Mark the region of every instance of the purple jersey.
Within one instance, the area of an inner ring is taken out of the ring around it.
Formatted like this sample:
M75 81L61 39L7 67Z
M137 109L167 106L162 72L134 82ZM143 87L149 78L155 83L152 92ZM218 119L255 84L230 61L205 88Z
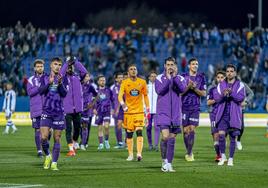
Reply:
M96 103L96 109L98 113L98 115L103 114L101 113L106 113L111 111L111 108L112 110L114 106L113 103L113 96L112 91L108 88L105 87L104 89L98 89L98 93Z
M212 105L211 106L211 107L209 111L210 113L210 119L211 121L215 121L215 115L216 117L217 110L219 103L216 103L216 102ZM216 86L212 86L214 87L210 88L207 96L207 100L214 100L214 96L217 89L217 88Z
M43 111L42 114L45 114L49 116L54 116L61 115L64 113L63 104L63 98L67 95L66 84L67 86L67 81L65 77L64 76L63 80L61 84L58 83L58 79L55 75L55 78L52 84L49 84L49 77L45 75L43 75L40 80L41 85L39 89L40 93L40 94L45 96L44 99Z
M200 110L200 97L197 93L190 89L183 95L182 96L182 106L183 110ZM195 76L190 76L189 73L185 73L181 75L185 78L186 82L187 86L188 85L190 80L194 82L196 84L196 88L200 90L206 90L206 84L205 75L202 73L197 73L197 75Z
M82 114L90 116L92 116L92 108L90 109L88 109L88 106L91 102L92 104L92 98L97 96L97 93L95 89L89 81L86 83L82 84L83 98L83 103L84 109L82 113Z

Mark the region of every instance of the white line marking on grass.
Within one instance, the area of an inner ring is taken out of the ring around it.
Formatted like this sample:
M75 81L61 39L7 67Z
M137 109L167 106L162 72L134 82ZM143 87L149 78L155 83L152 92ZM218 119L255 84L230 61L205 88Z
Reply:
M41 187L44 185L40 184L19 184L5 183L0 183L0 188L8 187L11 188L24 188L37 187Z

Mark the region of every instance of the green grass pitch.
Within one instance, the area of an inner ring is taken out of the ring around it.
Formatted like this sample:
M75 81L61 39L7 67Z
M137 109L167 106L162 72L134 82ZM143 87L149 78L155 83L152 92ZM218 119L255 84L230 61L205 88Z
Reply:
M100 152L97 151L97 129L93 127L91 133L88 151L79 151L76 157L66 157L67 150L65 138L65 134L63 132L61 153L58 164L59 171L44 170L42 167L43 159L36 158L33 129L30 127L19 127L19 131L15 134L5 135L0 135L0 187L35 187L39 186L44 187L104 187L110 188L125 187L134 187L138 188L143 187L184 187L246 187L268 187L268 139L264 137L264 128L246 128L245 133L242 139L243 147L242 151L236 150L233 167L223 166L218 167L213 160L215 155L209 128L198 128L194 149L196 162L185 162L184 157L185 151L181 134L177 136L175 156L173 164L176 173L164 173L160 171L161 160L160 157L160 152L148 151L147 139L144 140L144 146L143 159L140 163L136 161L128 162L125 160L127 156L127 150L124 149L120 150L112 149L109 151L105 150ZM115 141L113 128L111 128L110 143L113 148Z

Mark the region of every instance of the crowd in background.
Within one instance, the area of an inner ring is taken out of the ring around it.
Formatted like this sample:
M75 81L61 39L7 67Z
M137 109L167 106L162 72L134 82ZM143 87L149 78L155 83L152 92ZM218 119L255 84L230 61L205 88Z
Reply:
M219 69L223 68L226 63L233 63L237 65L240 79L247 83L253 90L255 94L255 101L250 108L255 108L261 99L265 98L268 85L267 72L268 74L268 29L261 28L257 28L251 31L247 29L220 29L215 26L209 27L204 24L196 25L192 24L187 26L180 23L177 24L169 23L160 28L139 28L136 26L121 28L116 28L110 27L101 29L93 28L89 28L79 29L75 22L69 28L55 29L36 28L30 23L24 26L19 22L13 27L0 28L0 95L3 95L5 83L9 81L13 83L17 95L22 96L27 95L26 90L27 77L33 72L28 72L24 62L31 64L32 61L27 62L27 60L47 56L58 56L65 57L71 55L76 55L93 76L99 74L103 74L107 77L108 85L112 85L114 72L125 72L128 65L134 63L138 65L140 75L147 77L147 75L152 69L159 73L162 71L163 61L167 56L172 56L176 58L181 72L187 71L187 61L190 57L197 56L202 56L202 52L214 53L215 50L220 49L220 53L219 57L209 61L205 65L201 70L205 71L208 84L212 83L215 72ZM200 61L206 61L203 57ZM202 50L201 54L196 52ZM214 48L213 52L209 50Z

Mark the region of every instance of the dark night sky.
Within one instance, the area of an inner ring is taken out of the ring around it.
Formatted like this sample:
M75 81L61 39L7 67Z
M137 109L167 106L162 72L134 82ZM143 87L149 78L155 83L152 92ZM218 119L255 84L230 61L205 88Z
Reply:
M12 25L15 25L17 20L21 20L25 24L30 20L34 25L44 27L69 27L72 21L77 22L80 27L85 25L85 16L89 13L95 13L104 9L112 7L122 8L126 7L131 0L98 0L94 1L90 0L48 0L44 1L40 0L0 0L0 27ZM171 1L167 0L161 0L157 3L156 0L145 0L147 1L137 0L135 1L139 4L145 2L150 7L155 8L161 12L166 14L178 12L185 13L199 13L207 17L208 22L214 23L220 27L228 27L237 28L246 27L248 24L247 13L252 13L256 16L253 20L253 26L257 26L257 20L258 0L189 0L175 0ZM263 26L268 28L268 0L263 0L263 7L267 7L267 8L263 8Z

